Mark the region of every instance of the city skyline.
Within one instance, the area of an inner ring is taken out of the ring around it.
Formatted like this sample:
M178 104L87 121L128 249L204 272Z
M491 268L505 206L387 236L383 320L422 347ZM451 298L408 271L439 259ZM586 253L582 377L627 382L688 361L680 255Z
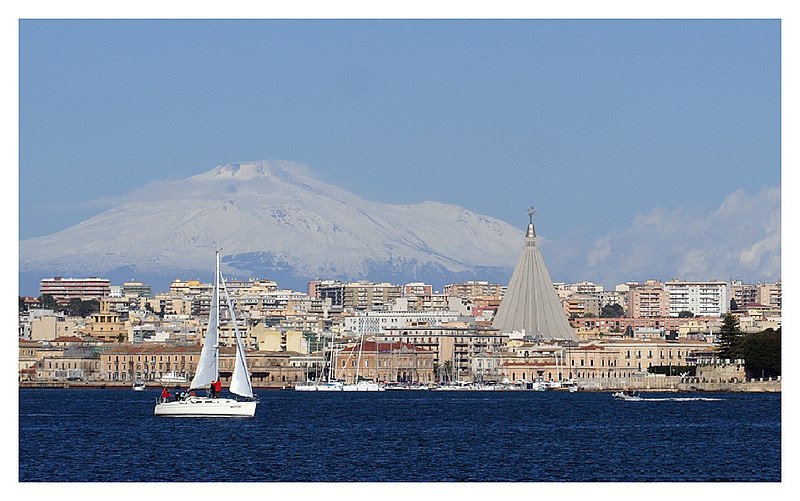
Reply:
M524 229L527 205L535 205L543 255L557 281L590 280L610 284L618 279L672 278L765 281L780 279L780 20L372 20L24 20L20 22L20 240L55 232L108 209L130 193L231 162L280 159L304 163L314 175L369 200L405 205L430 200L456 204Z

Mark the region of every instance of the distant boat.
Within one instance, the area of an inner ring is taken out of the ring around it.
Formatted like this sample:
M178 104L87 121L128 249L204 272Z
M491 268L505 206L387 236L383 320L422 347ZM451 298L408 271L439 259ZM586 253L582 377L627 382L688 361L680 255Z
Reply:
M297 385L294 388L295 391L343 391L343 383L338 381L334 381L330 382L309 383Z
M327 356L322 369L323 374L327 370L327 380L309 381L294 386L294 391L343 391L344 382L333 380L333 356L334 336L332 334L329 349L330 357L330 361L328 364Z
M639 401L643 399L640 396L638 391L628 390L624 390L622 391L613 393L612 396L616 399L626 401Z
M136 380L133 384L132 389L135 391L144 391L146 387L144 382L140 380Z
M342 386L342 391L349 392L355 391L364 392L364 391L369 392L386 391L384 386L374 382L361 380L356 383L350 384L346 384Z
M252 386L246 363L244 347L236 321L235 313L223 278L220 271L219 251L217 251L214 286L208 325L197 369L189 388L189 395L175 396L174 400L160 399L156 404L154 411L155 416L185 417L253 417L256 411L257 401L254 397ZM228 398L219 398L217 392L220 388L218 334L220 327L220 288L224 290L228 310L234 330L236 345L236 357L229 391L244 399ZM194 390L211 389L211 396L202 397L194 395Z
M188 380L186 376L178 374L176 371L171 371L165 374L158 380L162 383L168 385L179 383L186 383Z

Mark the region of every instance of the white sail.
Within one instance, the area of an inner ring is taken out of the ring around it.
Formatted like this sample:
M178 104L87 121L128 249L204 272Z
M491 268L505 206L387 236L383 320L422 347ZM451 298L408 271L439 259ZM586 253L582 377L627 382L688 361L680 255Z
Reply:
M216 267L213 292L208 324L203 346L195 375L190 385L190 389L198 389L208 387L211 383L219 378L218 340L219 314L219 253L217 250L216 257Z
M225 293L226 301L234 329L236 341L236 357L233 372L229 389L230 392L248 398L253 397L252 387L246 362L243 344L236 319L235 312L229 297L227 289L225 286L224 278L222 278L222 283Z

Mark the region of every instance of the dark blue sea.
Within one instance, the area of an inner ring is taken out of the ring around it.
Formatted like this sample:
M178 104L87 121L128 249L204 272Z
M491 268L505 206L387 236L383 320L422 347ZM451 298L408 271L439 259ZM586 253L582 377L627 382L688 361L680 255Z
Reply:
M617 402L608 393L526 392L460 392L390 391L379 393L319 393L262 390L255 419L154 418L153 407L159 391L134 392L129 389L19 389L19 481L24 482L319 482L710 482L781 482L781 394L699 394L647 393L642 396L657 401ZM704 396L715 400L669 400Z

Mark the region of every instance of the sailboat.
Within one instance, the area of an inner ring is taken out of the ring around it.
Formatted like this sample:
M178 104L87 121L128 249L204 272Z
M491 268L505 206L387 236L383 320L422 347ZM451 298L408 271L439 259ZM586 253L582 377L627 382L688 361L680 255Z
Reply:
M360 373L362 352L364 341L364 334L362 331L359 345L359 349L356 367L356 373L354 382L349 384L343 384L341 389L346 392L361 391L367 391L372 392L381 391L385 391L384 385L380 384L361 378Z
M209 322L196 372L189 387L189 396L169 401L161 399L157 402L154 411L155 416L182 417L253 417L258 403L254 396L246 361L243 343L239 332L233 307L220 270L219 252L217 249L214 285ZM236 358L229 391L240 398L221 398L217 395L209 396L194 396L194 390L204 390L216 387L219 383L220 288L224 289L227 307L234 329L236 344Z
M343 391L343 383L340 381L333 380L333 366L334 362L333 358L334 348L334 338L335 334L331 332L331 339L328 351L328 355L324 357L325 358L325 362L323 366L323 372L328 369L327 380L321 381L316 380L313 382L309 381L303 384L295 385L294 390L297 391ZM328 364L328 356L331 358Z

